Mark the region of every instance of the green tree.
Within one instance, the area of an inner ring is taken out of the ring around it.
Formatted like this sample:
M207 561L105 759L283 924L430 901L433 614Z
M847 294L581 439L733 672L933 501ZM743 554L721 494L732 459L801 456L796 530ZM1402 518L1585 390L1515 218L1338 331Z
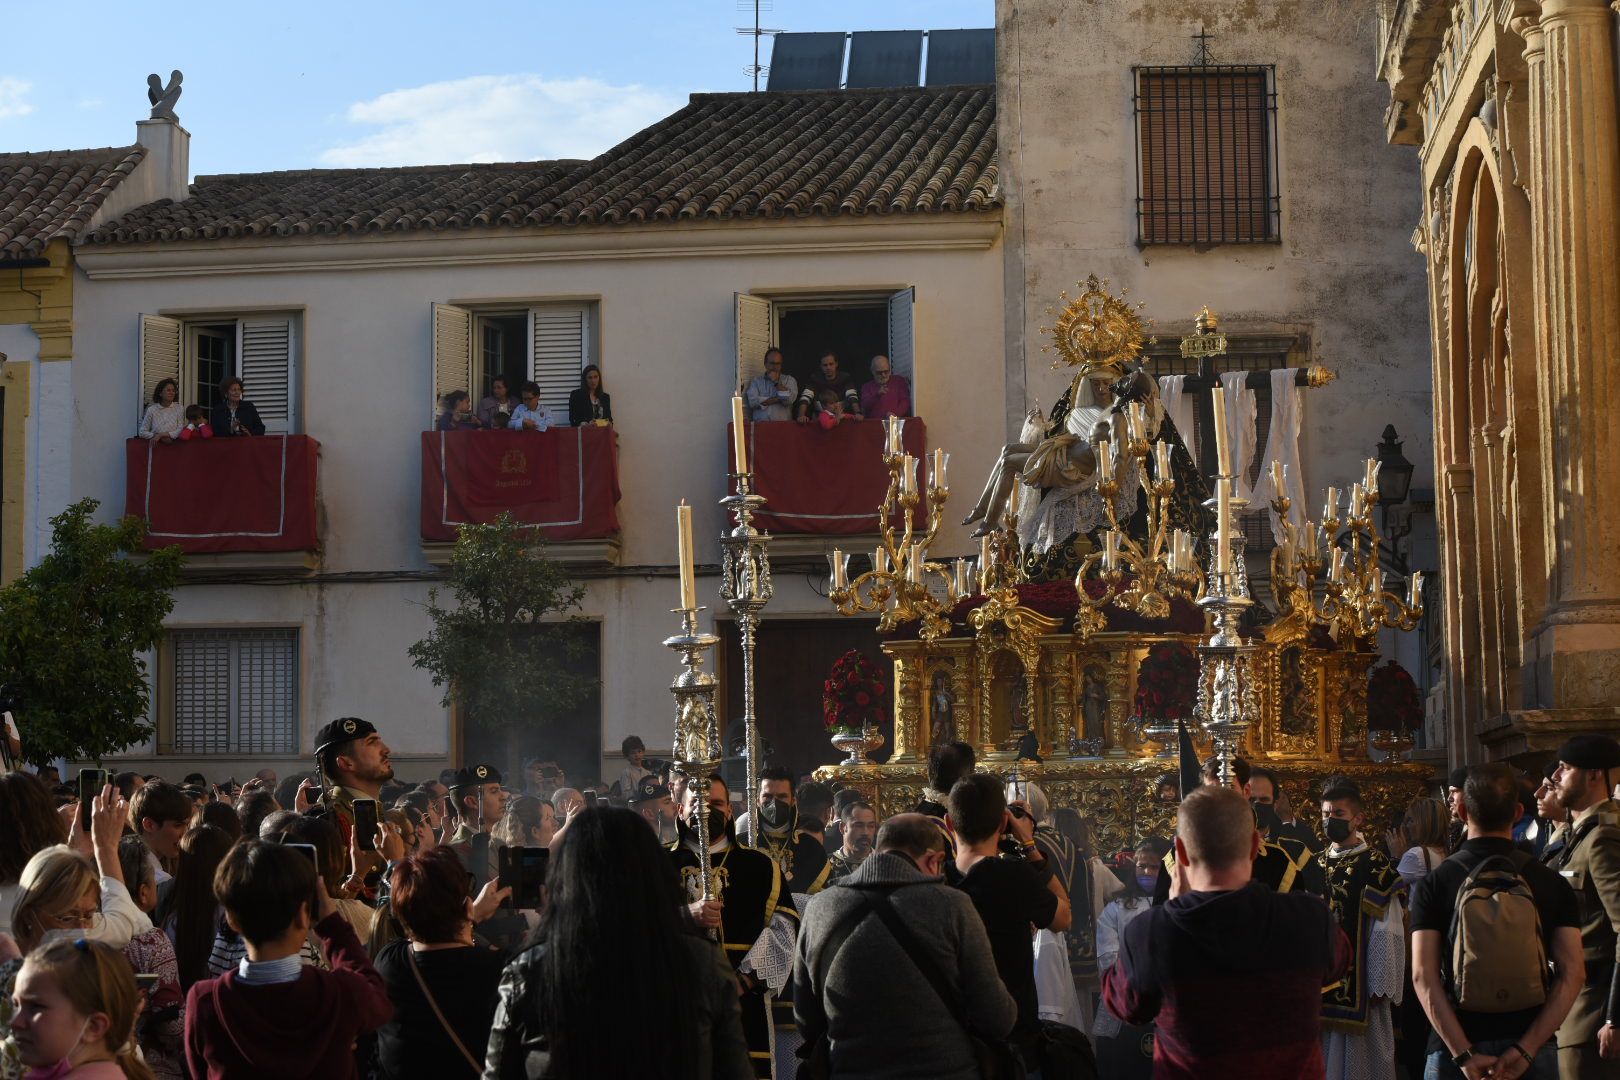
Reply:
M57 757L98 761L150 737L148 668L141 654L153 648L161 637L163 620L171 610L182 557L177 547L142 553L147 524L130 516L115 525L94 524L90 519L100 503L85 498L52 519L51 553L0 592L0 677L13 701L26 759L39 765Z
M570 672L586 650L579 634L569 633L578 616L557 617L578 610L584 591L559 564L545 557L543 544L534 529L518 525L504 513L493 524L460 526L447 573L448 606L441 605L440 589L428 593L432 632L407 650L415 666L429 672L435 686L444 686L443 706L460 705L471 723L492 731L547 724L584 700L598 680Z

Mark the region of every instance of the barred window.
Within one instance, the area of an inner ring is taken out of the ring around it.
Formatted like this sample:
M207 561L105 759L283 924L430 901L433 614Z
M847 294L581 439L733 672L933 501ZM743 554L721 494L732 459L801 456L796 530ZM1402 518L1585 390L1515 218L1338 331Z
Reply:
M170 714L164 752L194 755L288 753L297 752L299 667L297 629L208 629L174 631L169 634Z
M1204 244L1273 242L1279 240L1279 200L1276 170L1276 100L1273 67L1206 65L1189 67L1144 67L1135 69L1139 183L1138 222L1140 244Z

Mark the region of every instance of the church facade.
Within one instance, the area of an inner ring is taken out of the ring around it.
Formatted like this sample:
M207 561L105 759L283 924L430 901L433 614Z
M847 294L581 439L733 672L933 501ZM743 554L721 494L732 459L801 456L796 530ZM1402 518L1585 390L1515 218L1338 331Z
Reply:
M1620 150L1617 146L1616 13L1604 0L1388 0L1379 7L1378 72L1391 91L1384 119L1389 142L1416 150L1422 211L1412 217L1414 243L1425 259L1433 354L1434 438L1444 583L1444 692L1449 726L1465 760L1549 751L1572 732L1608 728L1620 717L1620 607L1620 507L1601 490L1620 457L1620 432L1610 418L1620 343L1620 282L1614 272L1620 205Z

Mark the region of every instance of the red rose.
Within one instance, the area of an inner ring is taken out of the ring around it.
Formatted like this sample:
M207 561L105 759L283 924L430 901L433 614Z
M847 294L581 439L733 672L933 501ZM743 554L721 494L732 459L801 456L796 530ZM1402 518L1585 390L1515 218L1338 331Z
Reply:
M855 701L857 705L866 706L871 703L871 698L869 694L863 691L855 693Z

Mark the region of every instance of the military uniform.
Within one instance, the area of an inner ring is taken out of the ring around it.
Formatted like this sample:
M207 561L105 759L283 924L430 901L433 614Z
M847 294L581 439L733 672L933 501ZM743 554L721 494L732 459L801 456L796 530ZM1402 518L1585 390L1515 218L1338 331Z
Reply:
M1547 864L1560 873L1576 894L1580 908L1582 944L1586 970L1585 984L1558 1031L1561 1073L1569 1076L1620 1077L1620 1061L1599 1061L1597 1054L1598 1029L1611 1020L1620 1020L1620 996L1615 993L1617 929L1620 925L1620 804L1607 799L1590 808L1569 830L1566 843L1552 855ZM1574 1071L1565 1071L1565 1056L1581 1059Z
M777 862L757 850L733 842L724 850L710 855L716 897L723 905L719 942L735 971L778 916L790 922L791 933L797 933L798 913ZM772 1077L772 1021L763 984L740 998L744 1032L756 1077ZM669 848L687 901L692 904L703 898L699 854L682 841ZM787 954L791 963L791 947Z
M498 878L499 868L499 850L504 846L494 840L490 831L496 822L485 822L483 831L475 830L462 812L458 825L447 846L460 858L463 866L474 878L472 889L474 896L490 880ZM459 792L469 788L477 789L482 799L482 785L489 783L502 784L501 773L491 766L480 764L457 770L451 790Z

